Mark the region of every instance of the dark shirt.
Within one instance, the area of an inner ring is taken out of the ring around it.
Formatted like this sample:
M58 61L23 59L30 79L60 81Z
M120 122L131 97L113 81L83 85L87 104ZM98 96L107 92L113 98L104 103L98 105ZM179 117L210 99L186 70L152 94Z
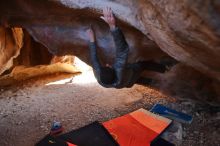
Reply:
M100 78L101 69L102 67L99 60L97 56L96 44L92 42L90 42L89 46L90 50L90 54L93 70L95 76L99 84L107 88L114 87L114 88L118 88L129 87L133 85L131 82L133 81L132 77L133 71L127 64L127 60L129 51L129 48L124 36L121 30L117 27L115 29L111 31L112 36L115 43L116 49L116 57L114 63L113 68L115 71L116 76L116 80L111 84L103 84Z

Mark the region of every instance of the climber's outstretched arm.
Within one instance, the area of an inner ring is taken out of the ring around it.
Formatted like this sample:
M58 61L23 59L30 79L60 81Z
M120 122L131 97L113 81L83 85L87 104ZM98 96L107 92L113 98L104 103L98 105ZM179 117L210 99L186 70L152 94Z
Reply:
M97 48L95 40L95 34L91 26L87 31L87 34L89 38L89 43L90 55L93 71L95 76L98 82L102 82L100 81L101 65L97 55Z

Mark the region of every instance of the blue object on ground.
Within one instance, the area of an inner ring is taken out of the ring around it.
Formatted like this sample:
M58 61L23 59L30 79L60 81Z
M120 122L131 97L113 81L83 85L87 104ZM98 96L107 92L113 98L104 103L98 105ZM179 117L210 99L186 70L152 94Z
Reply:
M193 118L192 117L192 116L186 114L181 112L176 111L172 109L171 109L159 104L155 104L157 105L154 105L150 111L152 112L160 115L171 119L174 120L179 121L177 122L187 123L191 123Z
M58 122L54 121L51 128L52 132L53 130L57 130L61 128L62 128L62 126L60 122Z
M58 122L54 121L51 127L50 135L55 135L61 133L63 130L63 128L60 122Z

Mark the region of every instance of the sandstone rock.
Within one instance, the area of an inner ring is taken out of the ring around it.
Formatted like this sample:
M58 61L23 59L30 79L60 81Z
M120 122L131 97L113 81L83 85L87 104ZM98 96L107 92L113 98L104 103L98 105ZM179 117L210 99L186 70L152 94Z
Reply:
M113 62L114 54L114 44L112 39L110 35L108 26L99 18L100 14L98 9L95 10L87 9L82 10L74 8L69 8L60 2L45 1L45 3L40 3L36 1L31 1L29 4L24 1L16 1L1 3L1 6L7 7L7 10L2 9L2 13L0 15L12 26L20 26L26 29L33 36L35 40L47 47L52 54L61 56L62 55L75 55L85 62L90 63L89 59L88 46L88 41L85 32L89 25L89 24L93 24L97 35L97 39L99 47L99 51L100 57L102 62L111 64ZM119 26L123 29L130 46L129 62L135 62L139 60L146 60L153 59L157 58L161 56L167 56L164 52L159 49L155 42L149 39L141 32L118 19ZM28 8L27 13L22 7L24 6ZM5 11L9 11L12 15L8 15ZM47 8L51 8L50 12Z
M108 27L99 18L101 9L106 6L110 6L119 20L119 24L123 29L125 33L131 49L129 57L129 62L135 62L139 60L146 60L159 57L165 55L159 48L177 60L194 68L220 82L220 10L219 12L220 4L218 0L202 0L204 1L197 0L193 1L189 0L180 1L176 0L164 0L162 1L150 0L86 0L82 1L78 0L71 1L67 0L45 1L44 2L38 1L13 0L9 1L0 1L0 16L2 24L7 24L11 26L19 26L27 29L34 38L48 48L53 54L60 55L67 55L72 54L77 56L84 61L89 63L87 44L85 30L91 22L94 26L97 33L100 57L103 63L112 63L114 56L114 50L109 49L113 48L112 41L107 31Z
M19 82L20 81L26 80L31 78L39 76L46 75L63 72L68 73L70 73L75 74L80 72L78 69L71 65L66 63L55 63L57 64L45 65L41 65L32 67L18 66L14 68L12 72L8 75L7 75L0 77L0 86L7 86L15 84Z
M35 41L34 40L26 30L23 30L23 45L20 51L20 52L19 56L15 59L14 58L13 67L21 65L28 66L45 65L50 64L53 56L54 55L50 54L47 48L41 44Z
M13 64L13 59L17 57L19 55L21 47L22 47L23 43L23 32L21 28L5 28L0 26L0 75L6 70L10 68Z

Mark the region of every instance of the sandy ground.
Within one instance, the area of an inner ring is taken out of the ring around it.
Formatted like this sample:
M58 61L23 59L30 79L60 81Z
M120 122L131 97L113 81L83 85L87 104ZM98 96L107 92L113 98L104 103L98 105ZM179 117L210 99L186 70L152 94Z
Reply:
M220 146L220 112L214 112L204 104L187 99L177 99L165 95L156 90L146 86L135 85L130 89L106 89L97 84L91 72L88 72L73 78L68 75L56 75L37 78L7 89L1 89L0 98L0 146L32 146L49 132L51 124L54 120L60 121L64 127L66 132L80 127L97 120L102 122L127 113L140 108L150 109L155 103L160 103L168 106L180 111L193 115L194 119L191 124L183 124L182 138L180 146ZM57 81L61 78L66 78L65 80Z

